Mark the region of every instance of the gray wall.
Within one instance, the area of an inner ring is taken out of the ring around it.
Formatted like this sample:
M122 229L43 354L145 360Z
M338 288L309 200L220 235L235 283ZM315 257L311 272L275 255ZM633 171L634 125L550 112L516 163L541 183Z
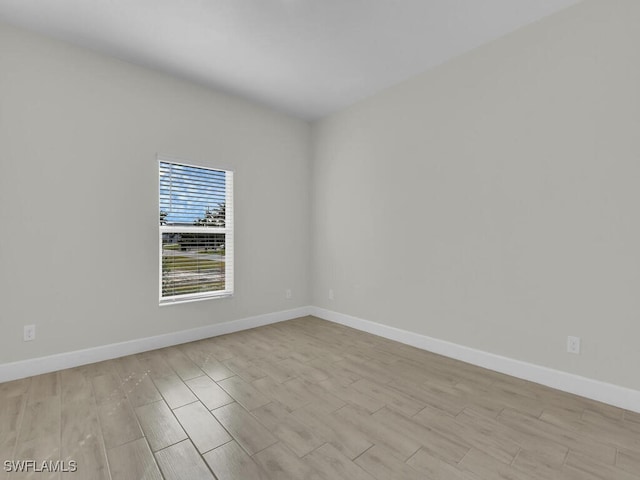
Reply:
M514 33L314 124L313 201L313 305L467 346L640 390L640 347L640 141L640 1L620 0L614 2L588 1ZM582 354L576 357L566 353L566 335L582 336ZM328 300L328 289L334 289L335 300Z
M243 101L139 67L0 24L0 359L2 363L150 336L308 305L309 181L309 124ZM235 169L236 291L234 298L158 307L157 153L175 156L196 164ZM23 324L37 324L37 339L26 344L22 340ZM293 289L293 299L285 300L285 288Z

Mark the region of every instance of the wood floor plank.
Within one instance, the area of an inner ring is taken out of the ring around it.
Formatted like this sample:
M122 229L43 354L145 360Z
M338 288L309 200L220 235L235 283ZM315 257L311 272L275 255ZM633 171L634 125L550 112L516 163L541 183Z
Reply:
M180 351L186 355L193 363L200 367L211 359L216 359L213 355L207 348L207 339L196 341L179 345L177 347Z
M31 386L29 392L29 403L38 402L46 397L53 396L60 396L60 372L53 372L32 377Z
M515 436L505 428L496 420L483 414L478 414L476 410L466 409L455 417L456 424L460 425L459 434L462 435L477 448L507 463L517 455L519 448L528 448L532 442L517 442ZM446 428L445 424L442 428Z
M268 480L267 474L235 441L231 441L205 454L204 458L218 480Z
M218 361L214 359L209 359L199 367L212 379L217 382L235 375L235 373L226 367L223 363Z
M233 347L228 344L230 336L219 336L221 337L210 338L202 341L208 352L217 360L220 362L227 360L236 356Z
M156 453L156 458L162 472L165 480L215 480L213 475L202 458L189 440L184 441L164 449Z
M246 337L246 332L238 332L238 335L235 335L228 338L227 346L232 348L234 354L232 358L240 358L247 361L252 361L264 356L270 356L269 351L258 351L250 344L250 340Z
M283 384L287 389L303 398L310 399L311 401L304 404L314 403L317 407L321 408L328 413L332 412L346 405L346 402L315 383L303 378L298 378L286 382Z
M237 403L233 403L214 410L212 412L216 418L250 456L277 442L277 438L272 435L268 430L241 406Z
M170 408L174 409L194 402L198 400L191 390L187 386L176 374L155 378L153 382Z
M162 475L146 441L142 438L131 442L108 450L107 453L112 480L163 480Z
M121 357L113 360L114 368L119 377L124 381L128 381L130 377L141 374L146 373L144 367L135 355L128 355L130 356Z
M188 438L180 424L165 402L162 400L157 402L137 407L135 411L143 431L152 451L157 451Z
M629 411L624 411L623 415L623 419L626 421L632 422L636 424L640 425L640 413L633 412Z
M311 404L295 411L293 414L298 420L306 424L321 437L331 444L350 459L354 459L374 444L367 439L367 436L351 424L343 421L331 414L326 412L324 407L318 407L314 404Z
M248 383L238 376L234 376L221 381L217 383L237 402L248 410L252 410L261 406L268 404L271 400L252 385L253 384Z
M626 411L614 406L605 404L597 401L574 395L571 395L564 392L557 392L558 395L572 402L578 402L584 405L584 410L593 412L614 420L619 420L624 419ZM515 380L510 377L506 377L512 381Z
M350 353L346 353L344 359L336 363L343 365L346 368L358 374L362 378L366 378L377 382L383 384L390 382L393 378L385 366L371 361L365 361L361 358L355 356Z
M585 410L582 417L583 425L583 432L604 442L621 448L625 448L640 451L640 425L625 421L621 419L612 419L599 413L593 412L589 410ZM542 419L546 418L543 413Z
M344 386L331 377L330 379L319 382L318 385L349 404L356 406L372 413L384 407L385 405L384 401L372 397L353 388L352 385Z
M125 399L125 394L122 386L122 382L115 372L92 377L93 390L97 404L100 405L121 401Z
M599 442L593 438L590 442L588 437L571 427L571 423L567 422L562 418L545 414L540 419L532 417L524 413L509 408L503 410L498 418L500 422L516 430L527 433L539 439L543 439L563 445L573 450L595 458L604 463L614 464L616 452L615 447Z
M129 402L125 399L117 402L109 403L98 406L98 413L106 448L110 449L143 437L143 433L140 427L135 414Z
M58 462L60 459L60 452L59 435L44 435L37 438L26 441L19 441L17 444L14 458L18 460L33 460L39 465L51 462ZM8 479L23 479L56 480L60 478L60 472L52 471L35 472L33 470L25 472L12 472L8 474Z
M259 359L272 357L280 359L285 357L280 357L281 345L274 342L268 343L262 335L256 335L253 330L240 331L238 335L235 335L229 339L236 353L236 357L241 357L251 361Z
M457 467L470 472L483 480L542 480L544 479L533 477L517 469L510 465L503 463L491 456L472 448L459 463Z
M379 480L395 479L412 480L425 480L424 473L419 472L407 464L399 460L391 451L380 445L374 445L355 460L355 463L375 478Z
M175 409L174 412L178 420L200 453L204 453L232 440L231 436L227 432L206 407L200 402L194 402L194 403Z
M85 373L89 378L93 378L97 376L105 375L113 373L116 373L113 362L112 360L107 360L84 365L78 368L84 369Z
M27 394L22 395L0 396L0 460L13 460L13 455L20 427L20 423L27 403Z
M294 352L297 357L296 359L292 358L285 360L296 373L296 376L300 379L311 382L316 382L324 380L330 377L326 372L307 363L300 358L304 358L302 352Z
M262 468L266 472L268 477L275 480L324 480L313 468L280 443L276 443L254 455L254 459Z
M133 406L135 407L144 405L162 400L162 396L149 376L145 373L134 373L129 379L129 381L125 384L124 389L125 394Z
M87 373L87 369L81 367L79 368L73 368L61 371L60 374L60 389L63 402L86 399L94 397L91 378Z
M161 353L166 361L182 380L188 380L202 375L203 371L188 357L181 351L179 347L169 347L161 350Z
M388 367L400 361L400 359L397 355L389 353L377 347L365 347L363 348L351 350L346 356L348 359L350 356L366 363L371 362L375 363L388 369Z
M539 399L532 395L528 394L527 390L520 388L520 384L510 384L502 380L491 385L485 392L485 396L494 399L498 399L501 403L510 408L534 417L539 417L543 411L543 404Z
M426 478L434 480L480 480L478 477L468 472L463 472L453 465L423 448L422 448L406 461L407 464L417 471L422 473Z
M143 371L149 375L153 380L168 376L173 376L175 373L165 360L158 350L145 352L135 355L143 369Z
M7 398L13 396L19 395L23 395L27 394L32 382L33 377L29 377L27 378L0 383L0 398Z
M279 383L270 377L267 377L256 380L252 384L255 388L265 395L266 398L275 400L286 407L290 411L295 410L314 401L314 397L308 392L298 390L294 390L289 387L290 382Z
M561 477L560 475L559 480L602 480L602 478L574 468L570 466L565 465L562 470Z
M277 382L280 383L296 378L297 376L295 369L290 366L287 362L274 358L267 358L262 360L260 365L262 370L270 377Z
M402 379L396 379L388 383L388 387L396 390L421 401L427 406L439 409L449 414L454 416L461 412L466 406L466 402L462 399L452 394L443 387L440 387L434 384L426 385L412 383Z
M185 383L204 405L210 410L214 409L233 402L235 400L229 395L217 384L207 376L203 375L186 381Z
M332 380L345 387L362 378L357 374L345 368L341 365L333 360L331 355L329 354L325 356L319 356L307 363L308 365L325 374L327 378L323 380Z
M619 449L616 461L616 466L621 469L629 473L635 473L640 475L640 452L627 450L623 449Z
M422 445L422 439L418 440L409 436L399 427L384 424L378 419L369 414L365 411L352 406L345 406L334 413L340 420L350 424L365 434L371 443L385 446L395 454L399 459L403 461L407 459L417 451Z
M304 354L287 349L285 352L286 358L280 361L279 365L285 369L296 378L305 378L314 381L319 381L328 378L327 374L305 363L312 358L307 358Z
M463 412L455 417L444 414L435 409L427 407L412 417L414 421L461 445L467 445L467 449L462 452L463 456L471 445L505 463L511 463L522 448L515 443L498 428L491 430L482 427L490 421L488 420L484 423L475 420L475 418ZM492 424L497 426L497 421ZM459 461L462 457L454 461Z
M491 419L496 419L505 406L483 395L484 387L479 387L475 385L464 382L460 382L453 386L445 386L441 388L444 394L451 394L459 401L465 405L465 410L472 411L485 417Z
M224 365L236 375L237 375L248 383L266 376L268 375L257 365L253 362L243 358L236 357L224 362Z
M445 428L439 430L430 427L429 422L422 423L418 423L413 419L386 407L371 415L373 419L378 422L380 426L395 434L392 438L408 438L429 451L433 454L453 463L459 462L465 455L471 447L467 438L462 435L455 435L449 430Z
M558 463L550 462L548 458L539 455L535 452L531 452L526 450L521 450L511 464L513 468L539 480L557 480L560 471L562 471L563 465Z
M547 464L562 465L564 462L569 450L567 446L556 442L560 439L555 439L545 436L537 436L534 431L526 426L522 426L517 422L511 425L507 425L499 419L489 418L470 409L466 409L457 417L464 421L472 422L474 426L478 426L481 432L486 432L487 436L492 436L498 439L506 439L512 443L527 451L540 461Z
M585 456L574 452L570 452L566 461L566 465L580 471L602 480L638 480L640 474L638 471L631 473L619 468L616 466L601 462L591 457Z
M60 461L61 409L60 396L45 395L39 401L31 395L25 408L16 444L14 460L33 460L39 463L47 461ZM48 479L55 479L59 478L58 472L52 472L36 473L32 472L26 477L38 475L38 478Z
M252 414L275 436L297 455L301 457L305 455L323 444L326 441L314 433L314 430L307 425L299 421L294 417L282 406L275 402L271 403L252 411Z
M422 401L425 405L442 410L442 411L454 416L460 413L466 407L466 403L461 399L441 389L436 388L434 385L422 385L413 383L400 379L396 379L388 383L388 386L413 398Z
M63 479L69 479L80 478L90 480L111 480L112 478L104 450L104 445L94 439L90 439L82 447L71 455L67 455L61 454L63 462L61 466L60 477Z
M309 453L305 458L306 462L321 475L328 480L338 479L361 480L374 480L372 476L330 444L326 443L325 444Z
M109 471L105 447L96 407L95 402L91 395L86 398L75 398L75 400L68 400L62 403L61 422L61 459L67 462L76 461L77 470L74 474L84 479L91 480L107 480L111 478Z
M41 436L60 435L61 401L59 396L47 396L36 402L31 396L25 408L19 434L19 441L27 441L34 440Z
M421 363L404 358L397 353L393 354L388 350L382 350L383 353L394 356L396 361L388 365L387 369L392 375L394 381L398 381L413 385L421 385L427 382L431 383L450 384L450 380L438 379L438 377L424 367L423 363Z
M351 387L358 391L371 397L379 400L389 408L397 410L401 413L408 416L414 415L425 408L426 404L410 397L399 391L368 379L363 378L352 384Z

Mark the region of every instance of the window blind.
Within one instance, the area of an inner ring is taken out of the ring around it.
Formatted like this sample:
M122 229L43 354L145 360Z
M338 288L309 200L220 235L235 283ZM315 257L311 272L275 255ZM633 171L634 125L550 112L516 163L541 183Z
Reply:
M159 166L160 291L160 303L172 303L233 294L233 172L183 164L159 159Z

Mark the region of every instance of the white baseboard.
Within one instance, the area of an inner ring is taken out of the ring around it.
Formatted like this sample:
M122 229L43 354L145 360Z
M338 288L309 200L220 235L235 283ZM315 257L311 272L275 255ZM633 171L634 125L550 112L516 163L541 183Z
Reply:
M255 316L193 329L75 351L10 363L0 364L0 382L13 380L142 352L239 331L310 315L403 343L418 348L475 365L632 411L640 413L640 391L513 359L370 321L318 307L310 306Z
M635 390L561 371L509 358L400 329L318 307L310 307L310 314L325 320L344 325L418 348L515 377L533 382L632 411L640 413L640 391Z
M265 314L197 328L96 347L4 364L0 364L0 382L13 380L96 362L202 339L235 332L305 316L310 315L310 307L302 307L294 309Z

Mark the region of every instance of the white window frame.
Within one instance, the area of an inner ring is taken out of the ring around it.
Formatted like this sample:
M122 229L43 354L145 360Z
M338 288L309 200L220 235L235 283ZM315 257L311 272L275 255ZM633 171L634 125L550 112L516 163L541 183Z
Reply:
M159 301L160 305L171 305L208 299L230 297L234 292L234 224L233 193L234 171L225 169L208 167L200 165L189 164L171 157L157 156L158 178L158 207L160 207L160 163L166 163L207 170L225 172L225 227L197 226L176 226L159 224ZM163 296L162 243L163 233L172 233L207 233L212 234L219 233L225 235L225 289L207 292L203 292L170 296Z

